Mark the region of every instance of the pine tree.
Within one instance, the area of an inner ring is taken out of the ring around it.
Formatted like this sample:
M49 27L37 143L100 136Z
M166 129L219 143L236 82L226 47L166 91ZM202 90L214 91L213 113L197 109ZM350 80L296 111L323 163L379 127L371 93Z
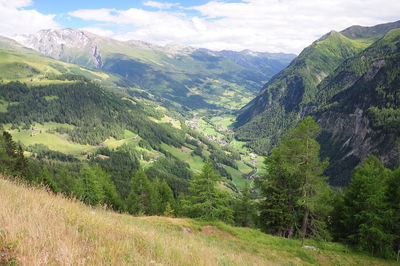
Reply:
M227 222L232 222L233 216L233 212L229 205L230 195L216 188L217 182L221 179L213 169L210 161L206 161L200 174L193 177L190 182L189 189L189 193L182 203L183 205L183 211L184 215L194 218L200 218L208 220L221 220Z
M386 198L387 183L386 182L389 172L375 156L370 156L364 160L362 164L354 170L350 184L345 194L340 216L336 222L343 231L338 234L348 243L353 245L359 249L370 252L374 255L387 256L392 253L392 246L393 236L384 227L390 219L390 214Z
M137 170L134 176L131 180L130 185L131 186L130 191L126 200L127 208L130 213L136 215L149 215L153 214L154 210L154 201L155 203L154 194L154 190L149 181L147 176L143 170Z
M172 210L172 208L175 204L174 198L172 190L166 182L165 180L160 181L158 179L153 183L155 187L155 201L154 199L155 210L154 214L160 215L164 214L167 208L168 205Z
M95 170L90 167L89 165L85 164L80 170L80 183L81 191L79 196L85 204L93 205L101 204L105 197L101 181L98 177Z
M101 203L106 205L110 207L115 210L120 210L120 211L124 210L124 207L121 199L116 190L116 186L112 183L110 175L99 167L97 166L93 166L92 169L94 172L101 185L102 192L104 196Z
M239 226L250 227L255 227L257 214L256 213L256 208L252 193L250 189L250 185L246 183L245 187L235 200L234 205L234 217L235 225Z
M327 217L331 210L332 191L322 175L328 164L328 161L321 162L319 156L320 147L316 139L320 132L320 129L316 123L311 117L306 117L295 129L291 130L287 136L272 150L272 154L266 160L267 175L262 178L261 185L261 190L264 197L260 205L260 209L263 227L268 232L289 238L298 235L304 238L310 236L322 236L326 238L327 228L326 223Z

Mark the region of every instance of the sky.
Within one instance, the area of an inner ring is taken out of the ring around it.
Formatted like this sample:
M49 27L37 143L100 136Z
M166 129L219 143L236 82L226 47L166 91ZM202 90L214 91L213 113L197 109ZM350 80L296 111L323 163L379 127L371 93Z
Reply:
M133 0L68 0L64 1L50 0L0 0L0 35L10 37L21 34L31 34L43 29L74 28L84 29L96 34L120 40L141 40L160 44L177 43L218 50L239 50L250 49L256 51L298 53L316 39L332 30L340 31L352 25L368 26L400 20L400 0L218 0L214 1L204 0L139 1Z

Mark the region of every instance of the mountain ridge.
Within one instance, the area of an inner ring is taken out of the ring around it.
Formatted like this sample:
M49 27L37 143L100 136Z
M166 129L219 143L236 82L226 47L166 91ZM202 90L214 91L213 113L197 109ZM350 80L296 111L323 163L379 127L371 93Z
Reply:
M279 52L275 53L254 51L253 50L245 49L240 51L228 50L211 50L206 48L198 47L191 46L178 43L168 43L164 45L160 45L153 43L145 41L133 39L124 41L119 40L107 37L100 36L85 30L70 28L65 28L61 29L45 29L41 30L34 34L17 35L11 38L24 45L35 50L39 50L41 48L34 42L40 42L42 37L48 36L53 34L60 37L66 37L72 33L81 35L87 38L92 38L96 40L106 39L122 43L126 43L144 48L156 50L160 50L166 52L170 51L171 54L180 53L190 53L197 50L205 50L214 53L228 52L232 52L242 54L246 54L254 56L264 55L273 58L278 58L281 56L287 57L290 59L297 55L290 53L285 53ZM62 39L63 38L59 39L59 44L63 43Z
M287 131L308 115L313 115L322 126L323 135L321 139L322 143L322 157L333 157L331 168L327 172L334 184L346 184L351 171L358 162L370 154L376 154L384 159L388 166L393 166L393 159L397 152L389 152L391 159L383 158L383 142L367 138L366 143L362 143L362 138L350 145L346 144L347 139L351 144L350 137L361 133L353 129L351 123L361 125L357 117L370 123L363 112L353 114L356 120L343 118L341 122L332 120L326 114L323 119L321 113L326 112L335 105L335 100L340 94L344 96L348 93L346 89L357 83L362 76L374 79L376 72L385 65L373 58L384 60L391 53L399 53L396 49L397 42L395 38L398 30L391 28L399 26L398 22L368 28L368 39L364 35L356 35L349 38L340 32L332 31L322 37L306 48L302 52L288 67L277 74L266 84L260 94L240 111L236 123L236 135L239 139L250 141L250 145L261 153L267 154L275 144ZM342 175L339 170L331 172L333 168L339 169L338 163L352 151L356 153L354 160L343 164L346 173ZM354 132L343 141L345 133L339 138L340 133L335 128L335 123L342 126L343 131ZM339 150L343 145L354 147L350 151L344 152ZM338 108L351 108L352 101ZM379 133L370 134L376 138ZM368 126L363 126L366 133ZM375 31L381 29L386 32ZM357 145L364 148L357 149ZM369 142L371 149L367 148ZM336 174L338 179L333 178ZM393 139L388 134L388 138ZM362 95L362 91L358 92Z

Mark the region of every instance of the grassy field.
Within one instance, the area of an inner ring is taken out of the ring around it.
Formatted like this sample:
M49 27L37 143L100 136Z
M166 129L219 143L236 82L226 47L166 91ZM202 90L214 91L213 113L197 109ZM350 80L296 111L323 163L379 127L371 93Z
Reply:
M232 181L238 189L242 189L241 190L245 188L246 184L250 184L251 181L248 179L242 177L243 174L244 173L229 166L228 166L223 167L226 169L229 174L231 174L232 178Z
M191 153L193 150L186 147L178 148L164 144L162 144L161 147L172 154L172 155L176 157L182 161L187 163L191 166L190 167L195 173L199 173L201 171L203 164L203 160L200 156L196 155L192 155Z
M36 123L29 129L10 130L11 125L9 124L3 127L12 134L14 140L21 143L26 146L37 144L41 144L46 145L49 149L80 157L80 154L94 152L100 146L84 145L72 142L69 140L67 135L56 133L53 129L61 127L72 129L74 126L66 124L62 124L51 122L47 122L43 124ZM111 137L103 142L102 146L112 149L116 148L124 144L132 143L136 143L141 139L138 135L128 130L125 130L123 139L118 140Z
M315 250L302 248L299 241L270 236L253 229L233 227L222 223L211 223L179 218L157 217L138 217L112 212L100 207L91 208L75 200L68 199L60 195L55 195L42 188L33 188L14 181L9 181L0 175L0 239L0 265L139 265L395 265L395 261L386 261L353 252L340 244L309 242L305 244L315 246Z

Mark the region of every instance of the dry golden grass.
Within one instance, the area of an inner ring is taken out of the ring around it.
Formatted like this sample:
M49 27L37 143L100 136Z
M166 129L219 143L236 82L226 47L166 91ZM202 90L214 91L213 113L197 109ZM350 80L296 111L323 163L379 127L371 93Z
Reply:
M60 195L55 195L42 188L35 188L4 179L0 177L0 263L14 263L25 265L289 265L300 265L312 263L312 259L302 258L311 254L309 250L306 255L299 256L289 248L273 248L259 241L252 242L242 237L240 231L234 236L227 230L223 231L217 226L207 225L202 232L202 224L188 219L184 219L161 217L134 217L109 211L102 208L91 208L75 200L67 199ZM330 264L330 253L319 253L314 256L317 262L324 264ZM363 257L355 259L349 257L338 261L352 263L367 262ZM183 228L191 228L191 232L184 232ZM248 232L261 235L254 230ZM265 235L266 239L275 238ZM241 229L245 234L247 229ZM368 264L380 264L377 262Z

